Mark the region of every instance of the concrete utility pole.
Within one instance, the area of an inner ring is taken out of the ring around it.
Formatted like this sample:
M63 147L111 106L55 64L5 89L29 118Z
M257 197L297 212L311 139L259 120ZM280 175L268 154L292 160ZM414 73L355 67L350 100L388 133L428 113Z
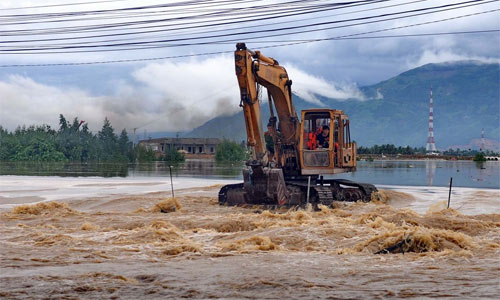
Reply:
M137 128L133 128L133 147L135 147L136 141L136 130L139 128L135 127Z

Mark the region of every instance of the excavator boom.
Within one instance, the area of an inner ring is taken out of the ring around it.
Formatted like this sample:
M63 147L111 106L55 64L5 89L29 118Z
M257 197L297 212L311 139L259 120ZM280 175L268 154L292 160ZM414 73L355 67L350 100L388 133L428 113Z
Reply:
M247 144L252 151L252 158L255 160L262 160L266 165L270 159L266 155L266 148L261 118L261 103L259 97L259 91L261 86L267 89L268 93L268 100L271 107L271 112L272 116L270 122L272 129L273 138L277 140L277 133L279 129L279 143L286 146L287 151L281 151L283 147L279 147L276 152L276 162L280 167L286 164L286 160L292 157L297 165L298 149L298 137L300 126L295 109L293 105L291 88L292 82L288 77L286 70L274 59L264 56L258 51L254 52L246 48L245 44L241 43L236 45L235 58L235 70L240 89L241 105L243 108L247 133ZM273 110L274 104L278 118L274 117ZM279 119L279 128L277 128L276 119ZM296 169L300 167L296 165L291 167Z

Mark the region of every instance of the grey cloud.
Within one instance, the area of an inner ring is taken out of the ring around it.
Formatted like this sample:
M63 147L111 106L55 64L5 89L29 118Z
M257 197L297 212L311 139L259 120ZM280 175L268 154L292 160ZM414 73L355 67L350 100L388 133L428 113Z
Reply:
M0 124L12 129L21 124L39 124L44 123L57 127L58 116L61 112L68 118L78 117L87 121L92 130L99 130L104 117L108 117L117 130L124 128L130 131L134 128L146 128L150 131L185 131L201 125L212 118L223 115L228 115L239 111L239 93L233 67L232 57L220 56L202 60L192 60L179 63L173 62L153 63L133 71L134 82L116 81L115 90L108 95L95 96L87 90L65 86L55 86L42 84L28 77L16 75L12 75L0 82L0 104L2 108L0 115ZM293 87L297 94L314 103L318 103L316 95L330 98L345 99L354 98L363 99L362 95L355 85L337 84L307 73L296 67L289 65L288 68L295 83Z

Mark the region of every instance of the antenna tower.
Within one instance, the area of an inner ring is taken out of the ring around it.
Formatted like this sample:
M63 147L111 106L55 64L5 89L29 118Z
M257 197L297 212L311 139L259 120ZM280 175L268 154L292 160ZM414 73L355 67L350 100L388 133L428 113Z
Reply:
M431 86L430 93L430 101L429 120L428 139L427 138L426 151L429 152L433 152L437 151L435 144L434 136L433 117L433 97L432 88Z

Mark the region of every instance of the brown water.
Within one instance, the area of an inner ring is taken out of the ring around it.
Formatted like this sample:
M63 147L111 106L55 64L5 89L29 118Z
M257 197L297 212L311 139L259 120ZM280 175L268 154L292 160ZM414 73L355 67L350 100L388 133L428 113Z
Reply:
M136 195L118 195L71 200L66 203L48 202L15 207L0 214L0 238L1 252L0 299L86 299L201 298L296 299L427 298L495 298L499 293L500 214L464 215L457 211L432 207L423 215L403 207L414 200L414 196L401 192L383 190L373 203L338 204L333 208L322 207L321 211L297 210L263 211L257 207L222 207L218 205L216 196L220 186L176 190L176 200L169 199L168 193L159 192ZM395 254L373 254L378 251L398 244Z

